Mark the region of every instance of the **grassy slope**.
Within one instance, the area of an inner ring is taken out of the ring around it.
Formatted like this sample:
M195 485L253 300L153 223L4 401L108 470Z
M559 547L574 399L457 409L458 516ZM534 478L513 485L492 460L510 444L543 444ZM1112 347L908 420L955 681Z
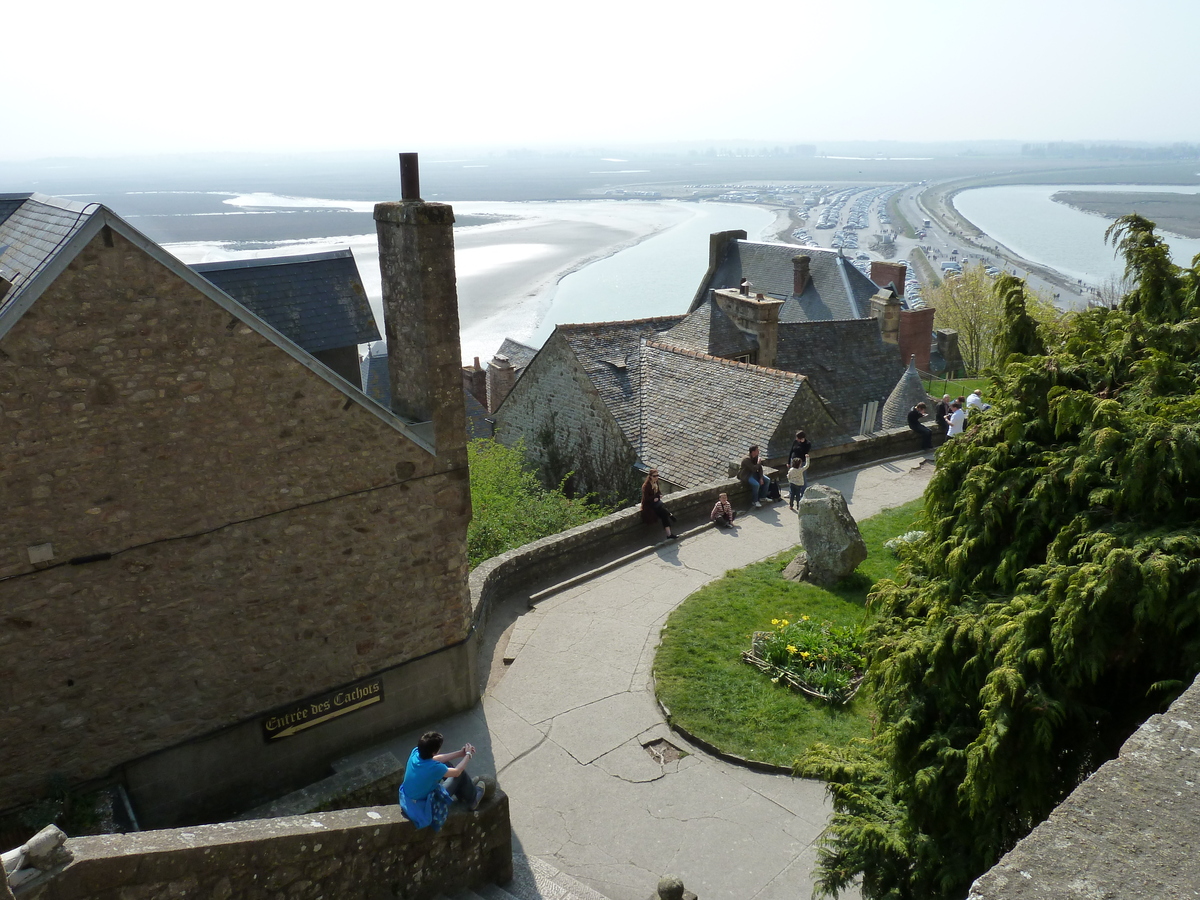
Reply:
M785 581L780 574L796 551L789 551L761 563L734 571L690 596L671 616L664 629L654 669L658 694L678 725L730 753L788 767L815 741L838 744L869 733L874 710L870 697L862 693L846 708L831 708L775 683L739 658L753 631L769 629L771 618L797 619L802 614L844 625L864 621L866 595L874 582L894 574L896 560L882 547L883 542L909 529L922 504L919 500L859 523L870 554L855 574L831 590Z

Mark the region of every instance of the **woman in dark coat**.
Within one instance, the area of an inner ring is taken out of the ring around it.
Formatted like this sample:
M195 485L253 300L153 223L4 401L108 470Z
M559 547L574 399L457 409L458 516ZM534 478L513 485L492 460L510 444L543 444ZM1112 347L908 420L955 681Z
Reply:
M643 523L652 524L656 519L661 522L665 530L667 539L672 540L676 538L672 531L670 524L675 518L667 509L662 501L662 497L657 469L651 469L642 486L642 497L641 506Z

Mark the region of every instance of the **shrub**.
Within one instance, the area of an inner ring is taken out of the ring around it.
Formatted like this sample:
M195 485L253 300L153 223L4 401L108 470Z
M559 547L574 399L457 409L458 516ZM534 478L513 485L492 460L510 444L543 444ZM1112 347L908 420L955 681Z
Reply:
M478 439L467 444L473 516L467 535L468 562L471 568L492 557L540 538L555 534L607 514L610 510L593 502L590 497L570 499L559 489L548 490L541 485L526 461L523 443L510 448L491 439Z

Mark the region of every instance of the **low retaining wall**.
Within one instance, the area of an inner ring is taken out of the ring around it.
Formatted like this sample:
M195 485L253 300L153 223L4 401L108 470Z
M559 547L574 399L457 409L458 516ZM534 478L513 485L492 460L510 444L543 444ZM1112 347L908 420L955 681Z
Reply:
M642 522L640 507L633 506L566 531L511 550L481 564L470 575L471 601L477 629L481 629L491 602L509 591L548 579L557 567L576 567L600 559L634 543L643 536L647 543L661 538L659 524L647 525ZM846 443L814 450L808 476L812 478L867 463L919 452L919 438L905 427L856 437ZM719 493L726 492L735 506L749 503L748 489L735 478L674 492L664 497L667 507L681 520L707 518Z
M500 791L474 813L455 808L440 833L416 829L395 805L162 831L74 838L66 843L75 860L55 875L16 890L17 900L163 900L190 896L229 900L266 900L285 896L292 900L335 898L339 900L424 900L487 884L503 884L512 880L512 845L508 798Z

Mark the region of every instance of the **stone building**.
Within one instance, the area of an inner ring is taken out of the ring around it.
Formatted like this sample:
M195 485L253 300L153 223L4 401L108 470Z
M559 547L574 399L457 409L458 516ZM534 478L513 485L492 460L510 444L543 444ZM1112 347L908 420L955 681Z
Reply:
M391 345L406 359L392 370L397 413L373 401L284 335L99 204L0 194L0 484L5 508L0 537L0 806L37 798L53 772L75 783L119 782L146 828L194 822L326 774L328 762L362 741L473 704L477 699L464 538L470 515L449 207L412 201L378 205L384 299Z
M626 322L560 326L534 356L494 414L497 438L510 446L520 441L547 484L555 484L569 473L568 488L631 500L641 473L654 466L671 486L688 487L727 476L730 460L739 460L750 443L759 443L767 460L782 462L796 430L803 429L818 446L845 445L883 427L883 407L904 371L901 354L915 343L928 361L933 309L912 317L893 288L877 286L838 253L745 241L745 232L726 232L711 236L709 268L687 314ZM489 368L512 378L509 354L501 353ZM903 266L885 272L903 284Z
M797 429L806 428L819 440L833 440L840 428L806 377L673 345L666 337L685 318L678 316L610 323L558 326L495 414L497 438L510 446L524 440L527 454L547 483L557 483L570 473L569 490L598 493L607 500L632 500L647 468L656 467L669 487L688 487L727 476L753 442L762 446L766 458L784 457Z

